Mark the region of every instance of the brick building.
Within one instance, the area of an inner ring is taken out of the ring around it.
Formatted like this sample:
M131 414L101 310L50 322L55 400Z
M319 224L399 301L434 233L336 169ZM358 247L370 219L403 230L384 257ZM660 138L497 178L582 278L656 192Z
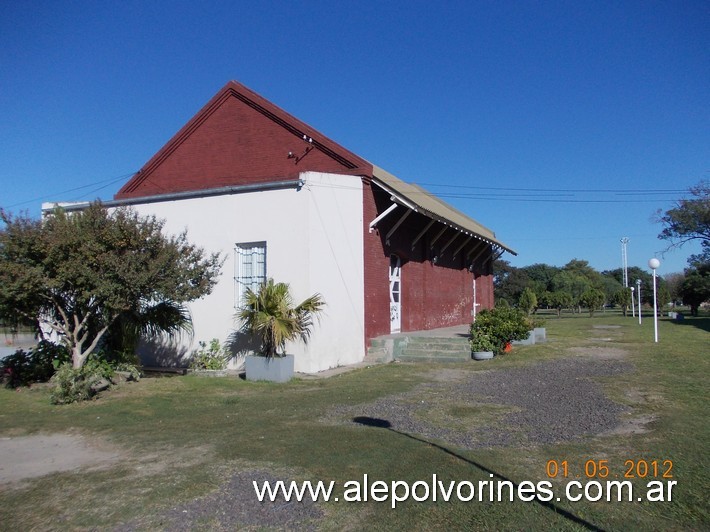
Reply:
M166 220L166 229L177 232L187 228L189 239L210 251L220 251L227 257L222 276L212 295L191 305L195 333L192 341L178 346L151 346L155 364L169 362L154 353L188 353L197 341L215 338L225 341L236 325L232 319L245 287L254 286L267 277L290 283L298 300L319 291L327 302L326 313L307 346L292 346L298 371L312 372L361 361L372 338L394 332L427 329L470 323L474 309L493 306L492 263L497 254L513 251L497 240L493 232L417 186L404 182L338 144L239 83L229 82L159 151L119 191L109 206L130 205L143 214L154 214Z

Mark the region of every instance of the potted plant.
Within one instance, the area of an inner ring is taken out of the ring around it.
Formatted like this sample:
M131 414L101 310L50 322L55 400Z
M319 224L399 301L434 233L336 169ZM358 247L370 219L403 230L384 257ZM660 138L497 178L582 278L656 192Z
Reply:
M493 358L496 347L488 334L482 333L478 333L471 338L472 357L476 360L488 360Z
M305 345L309 340L314 318L318 318L325 304L320 294L315 294L295 306L288 283L275 283L273 279L267 279L256 292L247 288L243 305L238 312L237 317L242 324L241 331L254 337L259 341L260 346L257 353L246 357L245 362L246 376L247 380L266 380L285 383L293 377L294 360L293 355L286 355L285 350L286 343L300 339Z

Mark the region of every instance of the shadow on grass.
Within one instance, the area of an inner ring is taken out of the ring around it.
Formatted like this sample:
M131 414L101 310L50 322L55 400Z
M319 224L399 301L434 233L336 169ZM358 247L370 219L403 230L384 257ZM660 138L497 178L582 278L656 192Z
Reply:
M353 417L353 422L366 426L386 429L403 436L430 446L471 465L488 474L492 475L497 479L511 483L516 491L518 490L518 484L510 479L495 471L475 461L454 452L442 446L404 432L399 431L393 428L390 422L384 419L375 418L364 416ZM532 501L584 528L588 530L598 531L602 531L603 529L564 509L548 501L542 501L536 498Z
M674 325L685 326L693 326L710 333L710 318L706 317L698 317L686 316L681 320L670 320Z

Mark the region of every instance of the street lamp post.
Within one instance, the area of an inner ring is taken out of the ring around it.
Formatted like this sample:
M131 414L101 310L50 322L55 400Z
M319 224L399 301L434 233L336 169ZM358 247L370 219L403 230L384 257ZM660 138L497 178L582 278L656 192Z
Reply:
M635 317L636 312L635 311L635 306L634 293L635 289L634 287L630 287L631 293L631 299L632 317L636 318Z
M660 265L660 261L655 258L651 258L648 263L653 272L653 302L654 324L654 340L657 344L658 340L658 320L657 305L656 282L656 270Z
M636 282L637 288L638 311L639 326L640 325L642 324L641 305L641 280L639 279L638 278Z

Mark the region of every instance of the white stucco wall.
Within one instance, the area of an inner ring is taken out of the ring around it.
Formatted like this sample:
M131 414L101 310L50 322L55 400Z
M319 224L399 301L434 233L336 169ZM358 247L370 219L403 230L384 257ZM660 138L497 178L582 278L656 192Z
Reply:
M179 349L188 354L200 340L208 342L214 337L225 343L238 325L234 320L235 306L235 244L262 241L267 243L267 276L289 284L297 302L316 292L321 293L326 303L326 309L319 323L315 325L309 345L294 344L287 347L287 352L295 354L295 370L310 373L361 361L365 355L364 332L364 292L362 183L360 177L308 172L300 175L305 184L300 190L285 189L186 199L137 205L132 207L143 215L153 214L166 220L165 232L178 233L187 228L188 240L212 252L218 251L226 257L219 282L210 295L189 305L193 320L194 335L191 343L184 338Z

